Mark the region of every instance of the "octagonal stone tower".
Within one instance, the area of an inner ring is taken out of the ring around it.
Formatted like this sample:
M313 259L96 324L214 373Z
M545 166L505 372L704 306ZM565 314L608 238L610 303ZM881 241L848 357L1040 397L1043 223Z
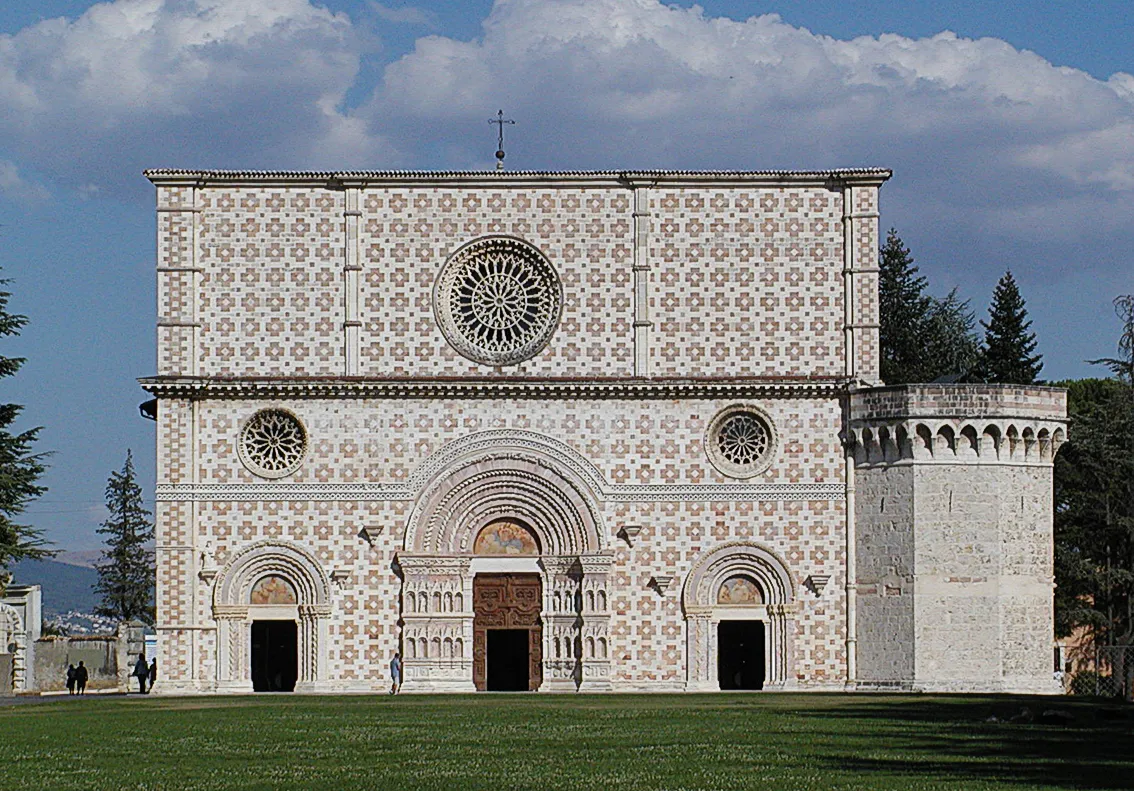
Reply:
M855 461L851 484L856 526L858 686L943 691L1055 692L1051 653L1053 613L1052 461L1065 436L1066 392L1042 387L970 385L920 385L866 389L851 394L848 443Z

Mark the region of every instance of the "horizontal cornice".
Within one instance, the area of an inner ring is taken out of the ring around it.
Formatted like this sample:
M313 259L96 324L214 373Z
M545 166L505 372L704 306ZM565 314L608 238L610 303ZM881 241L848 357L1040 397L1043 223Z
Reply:
M746 379L696 378L453 378L412 379L408 378L360 378L356 377L304 378L147 377L138 380L145 391L159 398L212 399L287 398L310 399L365 398L405 399L538 399L644 400L795 397L800 398L837 397L846 391L848 381L840 378L750 378Z
M327 187L412 184L474 184L521 185L537 183L600 183L616 185L647 183L672 183L679 184L714 183L793 184L837 182L879 184L891 177L893 171L883 168L850 168L818 171L796 171L784 170L750 171L715 170L709 171L662 170L534 171L428 171L406 170L362 171L295 171L152 169L144 171L144 175L154 184L203 186L213 184L320 184Z

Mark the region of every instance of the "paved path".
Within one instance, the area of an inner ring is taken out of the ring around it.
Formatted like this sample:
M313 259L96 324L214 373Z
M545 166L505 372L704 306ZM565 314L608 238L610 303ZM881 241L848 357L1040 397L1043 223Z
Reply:
M67 700L92 699L115 697L125 697L125 693L117 692L108 692L83 695L54 694L48 695L24 695L12 697L0 697L0 707L8 707L20 705L44 703ZM130 697L140 697L138 694Z

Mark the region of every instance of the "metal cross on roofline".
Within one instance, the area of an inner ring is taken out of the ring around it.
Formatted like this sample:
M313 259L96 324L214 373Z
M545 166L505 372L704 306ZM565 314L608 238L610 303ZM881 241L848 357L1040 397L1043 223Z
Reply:
M505 156L503 145L503 128L504 124L515 125L515 121L511 119L503 119L503 110L498 110L497 118L488 120L488 123L498 125L498 148L495 155L497 160L496 170L502 170Z

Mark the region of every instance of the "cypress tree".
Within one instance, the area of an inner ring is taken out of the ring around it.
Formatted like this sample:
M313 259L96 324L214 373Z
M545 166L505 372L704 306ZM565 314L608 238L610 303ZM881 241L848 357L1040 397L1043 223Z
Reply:
M880 371L883 381L890 385L926 381L927 318L932 308L932 299L924 293L927 285L926 279L918 275L918 269L895 229L890 228L885 246L880 249L879 298L881 360Z
M23 409L20 404L0 404L0 593L8 580L7 564L24 559L38 559L53 555L40 531L20 522L19 518L30 503L47 490L37 482L47 468L44 463L47 453L34 453L32 449L38 437L41 427L13 433L12 426ZM10 313L7 309L11 293L3 289L11 281L0 278L0 337L17 336L27 322L26 316ZM14 376L19 370L26 359L0 355L0 378Z
M110 516L96 532L107 537L101 561L95 564L99 577L94 590L102 596L101 604L95 609L97 614L123 621L136 619L153 624L154 559L148 543L153 539L154 531L149 512L143 507L141 487L137 484L131 454L129 450L121 472L111 472L106 489L106 503Z
M1012 275L1008 270L997 284L989 310L989 322L980 322L985 331L984 346L979 367L979 375L986 383L1005 384L1034 384L1043 366L1041 354L1033 354L1037 345L1035 333L1029 331L1032 322L1027 318L1026 306Z

